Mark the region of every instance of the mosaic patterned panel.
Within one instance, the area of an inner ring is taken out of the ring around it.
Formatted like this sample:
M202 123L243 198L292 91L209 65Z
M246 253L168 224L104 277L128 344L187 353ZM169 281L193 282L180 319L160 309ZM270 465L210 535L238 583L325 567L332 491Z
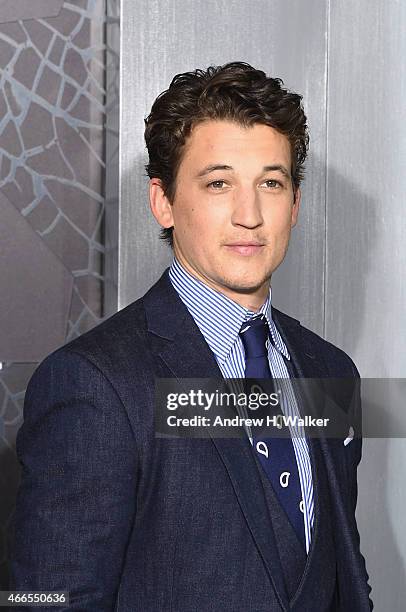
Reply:
M30 3L18 0L1 0L0 5L0 23L11 22L23 19L36 19L57 16L62 8L63 0L36 0Z
M65 341L72 339L98 323L103 316L103 298L105 278L105 250L106 86L106 66L119 66L116 50L106 44L108 28L119 29L118 0L66 0L58 16L0 24L0 190L73 277L73 288ZM19 471L14 449L16 433L22 421L22 408L26 385L37 364L2 362L0 375L0 589L6 586L6 531L14 505ZM24 257L24 244L20 244L20 257ZM114 107L113 97L110 91L110 104ZM33 0L26 0L28 8Z
M119 218L119 149L120 105L120 58L119 54L120 44L119 0L107 0L107 14L106 43L107 47L106 56L106 167L105 218L104 244L105 248L104 283L104 313L107 317L117 311L118 299L118 242L119 230L118 226Z

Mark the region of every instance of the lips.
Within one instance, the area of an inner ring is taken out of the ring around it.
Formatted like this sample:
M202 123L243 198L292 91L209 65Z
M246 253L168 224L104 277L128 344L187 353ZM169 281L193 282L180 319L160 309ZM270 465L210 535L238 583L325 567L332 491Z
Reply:
M225 247L233 252L243 256L250 256L254 255L258 253L263 249L264 245L260 243L254 242L243 242L239 243L229 244L225 245Z

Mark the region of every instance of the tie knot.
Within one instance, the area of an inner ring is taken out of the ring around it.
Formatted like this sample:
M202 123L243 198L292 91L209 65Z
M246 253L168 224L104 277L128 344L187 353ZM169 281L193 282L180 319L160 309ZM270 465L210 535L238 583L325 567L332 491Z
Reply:
M266 342L268 338L269 330L268 324L264 315L260 314L253 317L244 323L239 333L244 347L246 358L247 359L267 356Z

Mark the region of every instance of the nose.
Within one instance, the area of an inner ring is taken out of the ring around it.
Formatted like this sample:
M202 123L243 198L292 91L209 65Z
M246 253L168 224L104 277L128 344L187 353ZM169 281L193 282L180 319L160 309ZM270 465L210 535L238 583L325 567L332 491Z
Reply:
M251 229L253 229L263 224L263 219L258 195L255 189L246 188L239 190L234 199L232 216L231 221L233 225L245 227Z

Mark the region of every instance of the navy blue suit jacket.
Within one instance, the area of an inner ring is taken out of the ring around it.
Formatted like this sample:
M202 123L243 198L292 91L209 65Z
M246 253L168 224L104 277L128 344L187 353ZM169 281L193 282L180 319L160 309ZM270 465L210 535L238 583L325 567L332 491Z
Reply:
M22 466L22 478L17 501L11 557L12 588L23 590L69 590L71 604L63 609L101 612L115 610L135 612L240 611L264 612L290 610L279 559L254 456L247 439L156 439L154 435L154 385L156 377L200 378L221 376L217 363L192 318L174 290L166 272L144 297L46 358L33 375L26 394L23 425L17 438L17 450ZM347 447L339 440L321 440L320 444L329 480L337 564L338 609L345 612L370 610L368 578L360 550L355 515L357 493L356 470L361 457L361 439L354 439ZM301 377L357 377L355 366L347 355L274 308L273 317ZM308 586L315 605L321 583Z

